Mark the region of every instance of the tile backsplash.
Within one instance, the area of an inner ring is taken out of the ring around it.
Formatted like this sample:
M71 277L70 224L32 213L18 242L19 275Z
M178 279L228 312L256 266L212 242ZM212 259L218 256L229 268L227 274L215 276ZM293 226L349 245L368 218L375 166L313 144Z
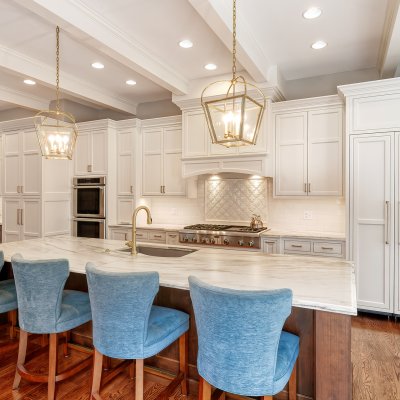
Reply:
M248 179L226 178L222 178L218 176L208 178L205 182L205 217L206 221L222 221L248 224L253 214L261 215L262 220L267 220L267 186L265 178L252 178Z

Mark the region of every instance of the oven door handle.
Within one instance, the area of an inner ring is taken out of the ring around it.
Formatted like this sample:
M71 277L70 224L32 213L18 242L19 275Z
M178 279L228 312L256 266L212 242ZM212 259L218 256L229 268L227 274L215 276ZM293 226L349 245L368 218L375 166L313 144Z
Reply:
M81 185L77 186L73 186L74 189L103 189L106 187L103 185Z
M104 222L105 224L105 218L89 218L79 217L75 217L71 220L80 222L78 221L97 222Z

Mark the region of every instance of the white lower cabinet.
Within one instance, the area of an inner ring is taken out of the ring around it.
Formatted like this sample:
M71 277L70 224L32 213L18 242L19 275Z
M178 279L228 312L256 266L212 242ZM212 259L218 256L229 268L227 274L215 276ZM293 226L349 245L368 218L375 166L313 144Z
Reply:
M399 136L393 132L350 136L350 191L349 195L350 213L350 251L349 258L355 262L356 268L357 300L359 309L388 313L395 313L394 304L396 298L397 313L399 293L395 293L395 282L394 278L396 270L397 282L399 279L399 262L398 251L395 253L395 230L398 237L399 223L399 208L394 206L400 201L399 193L395 193L395 188L399 186L399 173L395 169L395 159L398 164L399 150L394 144L398 142Z
M169 231L167 232L166 233L166 244L173 245L179 245L179 232L177 231Z
M36 238L41 236L41 199L17 198L3 198L3 241L8 242Z
M262 240L262 250L264 253L273 254L279 254L280 250L279 245L280 239L264 238Z

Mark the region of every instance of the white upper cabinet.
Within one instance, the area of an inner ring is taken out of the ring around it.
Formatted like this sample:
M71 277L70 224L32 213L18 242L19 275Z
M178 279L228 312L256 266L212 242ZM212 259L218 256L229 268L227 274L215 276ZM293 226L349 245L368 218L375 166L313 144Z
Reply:
M317 99L313 99L315 103L310 108L302 107L302 100L277 104L275 114L275 196L342 196L342 186L343 160L342 155L343 137L343 108L338 100L336 105L323 106L324 101L320 100L322 105L318 107ZM338 96L333 96L332 102Z
M143 123L142 136L142 147L143 151L142 158L142 196L163 196L167 195L176 196L181 196L185 195L186 186L182 174L182 133L180 117L169 117L165 118L159 118L152 120L148 120Z
M134 166L134 135L130 129L125 129L121 130L118 130L117 135L117 196L131 196L134 192L135 181L134 176L135 171Z
M35 130L33 127L29 129L10 130L4 133L3 143L4 143L3 153L4 159L4 164L3 185L4 183L3 195L8 196L13 196L23 194L33 196L39 196L41 192L42 177L41 176L41 154Z
M75 169L75 175L107 175L107 161L108 157L107 148L107 144L108 126L103 121L99 121L97 125L95 122L78 124L78 136L74 153Z

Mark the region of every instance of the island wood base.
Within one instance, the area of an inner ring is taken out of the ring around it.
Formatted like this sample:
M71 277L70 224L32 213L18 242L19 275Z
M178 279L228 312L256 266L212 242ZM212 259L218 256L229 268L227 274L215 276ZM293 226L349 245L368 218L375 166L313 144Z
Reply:
M294 307L291 315L285 323L284 329L300 337L300 351L298 363L297 378L298 382L297 393L297 400L352 400L351 337L351 316L334 313ZM197 336L192 305L189 292L190 291L166 287L161 287L156 297L155 304L180 310L189 314L191 318L189 334L189 394L197 394L198 384L198 376L196 367L197 351ZM179 354L178 343L174 344L156 356L146 360L146 365L177 373L179 369ZM91 325L87 325L72 332L72 340L78 344L91 345ZM81 274L71 273L65 288L87 291L86 276ZM287 391L283 391L273 398L277 400L287 400ZM227 396L236 398L238 396Z

